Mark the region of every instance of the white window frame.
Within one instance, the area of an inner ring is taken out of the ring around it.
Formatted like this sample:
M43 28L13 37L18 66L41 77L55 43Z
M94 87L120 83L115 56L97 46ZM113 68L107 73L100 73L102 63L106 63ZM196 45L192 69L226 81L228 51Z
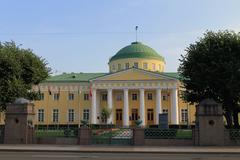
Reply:
M53 109L52 112L52 122L54 123L58 123L59 121L60 116L59 115L59 109ZM55 119L56 117L56 121Z
M44 109L38 109L38 122L44 122L45 115L44 114Z
M188 109L181 109L181 122L183 123L187 123L188 121Z
M54 101L58 101L60 97L60 94L58 93L54 93L53 95L53 99Z
M143 69L148 69L148 63L144 62L143 65Z
M74 109L68 109L68 122L74 122L75 120L75 113Z
M73 101L75 97L74 93L69 93L68 95L68 99L69 101Z
M129 69L130 68L130 64L129 63L125 63L125 69Z
M85 120L89 121L90 117L90 110L88 109L83 109L83 120ZM86 119L86 117L87 117L87 118Z

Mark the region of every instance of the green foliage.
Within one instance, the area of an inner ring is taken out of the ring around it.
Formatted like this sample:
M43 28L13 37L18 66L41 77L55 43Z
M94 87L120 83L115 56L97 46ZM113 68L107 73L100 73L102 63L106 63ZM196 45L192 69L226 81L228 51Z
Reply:
M238 112L239 108L238 104L240 96L240 34L232 31L225 30L217 32L207 31L204 35L204 37L199 39L198 41L193 44L189 45L186 50L187 54L182 56L180 60L180 66L178 70L181 77L185 77L182 80L183 86L186 90L183 91L183 97L186 101L191 102L198 103L205 98L212 98L218 102L223 104L225 112L231 115L231 112Z
M110 116L112 111L110 111L112 110L107 107L103 107L101 111L101 117L104 123L107 123L107 120Z
M0 43L0 109L5 110L7 103L13 102L16 98L23 97L33 100L38 98L38 93L31 91L33 85L35 85L46 79L49 75L51 69L46 66L48 65L45 59L41 58L34 54L32 50L28 49L23 49L18 46L13 42L8 42Z
M143 120L139 119L135 121L136 126L139 127L141 126L142 122L142 121Z

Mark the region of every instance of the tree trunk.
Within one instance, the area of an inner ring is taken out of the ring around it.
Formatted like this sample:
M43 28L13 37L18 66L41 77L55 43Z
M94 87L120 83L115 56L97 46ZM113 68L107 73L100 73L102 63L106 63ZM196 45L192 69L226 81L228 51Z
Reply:
M234 111L233 114L234 129L235 128L239 128L239 122L238 111Z
M233 122L232 124L232 119L231 112L227 111L229 112L225 112L224 115L226 119L227 122L227 126L228 128L232 128Z

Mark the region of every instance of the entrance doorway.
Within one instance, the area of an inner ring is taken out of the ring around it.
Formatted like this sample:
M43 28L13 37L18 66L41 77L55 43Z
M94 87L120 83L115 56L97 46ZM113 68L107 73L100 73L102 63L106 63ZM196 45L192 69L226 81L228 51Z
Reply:
M116 109L116 125L118 126L122 126L123 125L122 122L122 109Z
M154 110L152 109L147 109L147 124L149 125L153 125L154 123Z

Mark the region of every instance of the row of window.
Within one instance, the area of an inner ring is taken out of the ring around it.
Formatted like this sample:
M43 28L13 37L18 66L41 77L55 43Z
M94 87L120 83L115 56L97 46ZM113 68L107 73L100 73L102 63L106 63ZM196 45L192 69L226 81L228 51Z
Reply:
M69 93L68 96L68 100L72 101L73 100L75 99L75 95L73 93ZM53 96L53 100L59 100L60 96L60 93L54 93ZM85 101L88 101L89 99L89 94L84 94L83 97ZM44 100L44 93L40 93L40 100Z
M186 109L181 109L181 122L184 123L188 122L188 110ZM59 109L53 109L52 114L52 122L57 123L59 122ZM74 109L68 109L68 122L74 122L75 120L75 113ZM38 122L44 122L45 116L44 109L39 109L38 112ZM134 121L138 119L139 118L138 113L138 109L132 109L132 113L130 117L130 120ZM154 119L154 110L152 109L147 109L147 120L149 121L153 121ZM116 121L122 121L122 109L116 109ZM89 109L84 109L83 112L83 119L85 120L89 120L89 113L90 115ZM162 113L168 113L168 109L164 109L163 108Z
M158 64L158 65L154 63L151 64L151 68L150 65L150 64L146 62L145 63L144 61L143 66L142 68L146 70L150 69L154 71L157 70L161 71L162 70L161 65L162 64ZM114 63L112 66L112 70L116 70L117 68L117 70L128 69L130 68L130 63L125 63L125 66L119 63L119 65L118 63L116 67ZM138 62L134 62L132 67L137 68L139 68L139 64ZM156 67L157 65L158 67L158 68Z
M60 94L58 93L54 93L53 96L53 100L59 100L60 96ZM72 99L73 101L75 97L73 93L69 93L68 98L68 100L72 101ZM133 93L132 96L132 100L134 101L138 100L138 95L137 93ZM147 100L153 100L153 94L151 93L147 93ZM123 95L121 94L117 94L116 99L118 101L122 101L123 97L122 99ZM101 97L102 101L107 101L107 94L102 94ZM83 98L84 98L85 101L88 101L89 99L89 94L84 94ZM163 94L162 99L162 100L166 101L164 100L168 100L167 97L169 97L165 94ZM40 100L44 100L44 93L41 93L40 96Z
M59 122L59 109L53 109L52 114L52 122L56 123ZM73 109L68 109L68 122L74 122L75 120L75 110ZM44 109L39 109L38 112L38 122L44 122L45 118L45 114ZM89 120L89 109L84 109L83 112L83 119L85 120Z

